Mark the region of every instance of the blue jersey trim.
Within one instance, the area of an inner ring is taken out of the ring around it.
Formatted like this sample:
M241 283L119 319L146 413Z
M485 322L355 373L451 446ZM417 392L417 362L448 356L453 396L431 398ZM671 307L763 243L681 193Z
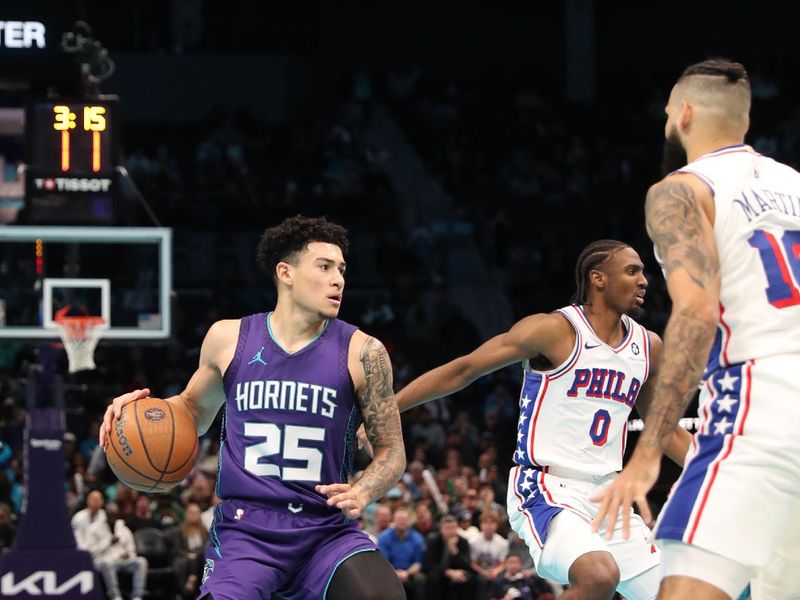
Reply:
M223 387L226 397L230 394L231 388L239 369L241 362L243 352L247 344L247 338L249 333L251 318L249 317L240 318L239 331L235 352L231 361L222 376L223 382Z
M221 504L214 507L214 518L209 533L209 537L211 541L213 549L220 559L222 558L221 547L216 530L217 523L223 523L224 517L222 510L222 506Z
M351 409L345 432L344 448L340 473L340 482L345 483L348 477L353 471L353 463L355 447L355 439L357 430L363 420L360 406L355 402Z
M221 482L222 460L223 449L227 438L226 432L227 420L226 418L227 414L227 400L223 409L220 433L220 444L218 454L218 462L217 477L215 487L215 492L218 498L223 499L224 497L221 491L221 487L220 482Z
M326 600L327 595L327 591L336 572L339 567L342 563L358 553L367 552L373 552L377 550L377 548L366 548L357 550L347 555L337 562L337 563L331 572L326 585L323 592L323 600Z
M302 348L292 353L287 352L280 344L275 337L271 328L271 316L274 311L269 311L266 316L266 321L268 333L270 337L277 347L287 355L291 356L300 353L316 342L326 331L330 323L330 319L326 320L321 332L310 341Z

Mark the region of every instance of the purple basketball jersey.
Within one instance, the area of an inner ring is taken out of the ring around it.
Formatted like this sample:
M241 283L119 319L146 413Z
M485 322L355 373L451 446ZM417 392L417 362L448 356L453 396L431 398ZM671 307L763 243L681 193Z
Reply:
M292 355L285 352L272 337L269 324L270 312L242 317L236 353L224 376L226 401L223 425L217 493L220 498L243 500L307 515L332 515L341 512L337 508L327 506L326 499L315 491L316 484L345 482L351 470L356 431L362 420L348 366L349 344L356 327L337 319L329 320L320 336Z

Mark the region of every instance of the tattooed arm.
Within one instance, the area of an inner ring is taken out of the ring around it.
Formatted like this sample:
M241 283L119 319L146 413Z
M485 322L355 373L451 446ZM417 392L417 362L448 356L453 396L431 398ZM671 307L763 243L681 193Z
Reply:
M357 331L352 340L349 365L363 417L367 437L373 448L373 459L359 480L351 486L347 484L335 484L317 487L319 492L329 496L328 504L337 506L350 518L357 518L366 505L374 499L381 496L398 481L405 469L406 461L399 411L393 390L393 379L391 361L381 341ZM355 350L360 345L356 359Z
M406 462L399 411L394 395L392 368L389 356L383 344L375 338L369 337L365 341L361 351L360 360L364 373L364 384L358 393L367 436L374 450L373 459L361 478L354 486L367 492L371 499L383 495L400 477L404 471Z
M672 311L665 330L659 376L655 387L646 425L637 445L642 447L642 452L662 449L683 415L701 378L708 357L719 320L719 300L720 280L719 263L713 231L713 200L707 187L691 174L671 176L653 186L648 192L645 210L648 233L664 266L668 289L672 302Z
M658 477L662 452L673 440L678 421L683 415L700 379L711 348L719 317L719 298L720 280L719 263L713 231L714 205L709 189L693 175L679 174L669 176L649 189L645 208L648 233L654 243L656 252L664 266L668 289L672 302L672 311L665 330L658 377L654 384L644 428L630 461L620 475L604 490L592 499L602 502L592 526L597 532L606 520L614 524L621 509L623 517L623 537L628 538L631 508L636 502L645 521L653 519L645 496ZM608 527L607 538L612 536L614 528Z

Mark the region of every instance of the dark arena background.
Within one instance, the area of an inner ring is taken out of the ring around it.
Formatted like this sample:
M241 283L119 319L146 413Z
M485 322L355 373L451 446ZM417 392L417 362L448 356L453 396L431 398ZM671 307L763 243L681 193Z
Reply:
M277 297L270 277L256 266L256 243L264 229L291 215L326 216L348 227L351 241L342 317L383 341L392 357L396 391L427 370L463 354L527 316L569 304L578 254L591 240L623 239L641 254L649 281L642 323L661 334L671 306L644 227L644 193L660 176L666 102L670 87L687 63L724 55L747 66L754 90L749 142L757 151L797 167L799 144L797 8L778 2L605 2L586 0L517 3L265 2L201 0L113 2L28 0L0 5L0 598L104 598L105 585L87 553L77 552L70 521L94 490L116 508L135 536L137 554L149 562L145 598L196 598L213 507L221 418L201 440L200 456L190 477L168 494L140 494L118 483L97 444L99 424L112 397L147 386L157 398L177 394L197 367L200 344L212 322L271 309ZM483 378L457 394L402 414L409 470L400 483L366 510L362 527L374 536L389 526L395 509L405 506L422 536L435 535L442 515L454 513L464 529L480 525L480 513L504 502L514 446L521 370L516 364ZM666 459L650 500L655 515L680 471ZM527 553L503 519L497 530L526 561ZM628 454L643 424L634 410L629 425ZM94 341L94 367L70 372L71 361L91 360ZM121 596L131 597L132 577L120 574ZM415 599L444 597L420 584ZM696 403L681 424L693 432ZM79 356L68 358L59 334L68 340ZM359 450L355 466L363 469L369 458ZM199 508L200 526L186 521ZM558 597L557 587L534 597Z

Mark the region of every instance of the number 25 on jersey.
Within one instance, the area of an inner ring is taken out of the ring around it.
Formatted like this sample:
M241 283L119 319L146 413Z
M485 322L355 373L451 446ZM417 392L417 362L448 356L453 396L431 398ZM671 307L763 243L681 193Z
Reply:
M312 441L321 442L325 440L326 429L318 427L286 425L282 427L274 423L244 422L244 436L250 438L260 438L264 441L245 447L244 465L246 470L258 476L268 476L280 478L284 481L299 481L320 482L323 454L319 449L299 445L301 441ZM280 464L287 460L305 463L305 466L296 467L284 466L260 461L263 457L280 455Z

